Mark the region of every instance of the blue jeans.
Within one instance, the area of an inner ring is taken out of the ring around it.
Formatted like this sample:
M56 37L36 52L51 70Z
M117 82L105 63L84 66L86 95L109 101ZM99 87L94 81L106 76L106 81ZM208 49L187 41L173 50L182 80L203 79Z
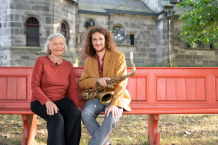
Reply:
M96 119L101 112L104 111L105 111L106 108L110 106L110 104L106 105L103 105L101 104L99 99L93 99L86 102L86 103L81 113L82 120L92 137L91 138L88 144L89 145L102 145L108 142L109 142L108 137L112 131L112 130L116 125L116 123L121 116L122 116L123 110L123 109L118 107L118 114L119 114L118 118L112 117L112 114L110 113L109 117L105 116L104 121L103 120L101 127L96 120Z

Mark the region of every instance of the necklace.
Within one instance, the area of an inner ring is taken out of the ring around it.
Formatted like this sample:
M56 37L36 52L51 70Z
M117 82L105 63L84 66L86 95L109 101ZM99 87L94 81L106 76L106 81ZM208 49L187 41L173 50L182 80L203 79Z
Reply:
M53 58L50 54L48 57L51 61L57 65L61 64L63 62L63 58L60 57L58 60L56 59L57 60L53 59Z

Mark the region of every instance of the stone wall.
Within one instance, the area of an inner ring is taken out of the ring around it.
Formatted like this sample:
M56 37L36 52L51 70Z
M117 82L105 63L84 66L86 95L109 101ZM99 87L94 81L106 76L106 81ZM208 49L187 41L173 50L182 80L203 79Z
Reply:
M80 46L81 40L80 42L80 37L84 35L86 33L85 24L84 26L86 19L90 19L94 20L97 25L98 26L102 26L107 29L111 30L112 27L117 25L122 27L125 31L125 35L124 40L120 42L116 42L117 48L117 49L125 54L128 66L130 66L129 57L129 53L130 49L132 49L134 53L134 63L138 66L147 66L152 64L156 64L156 41L157 37L156 24L156 17L150 16L125 14L111 13L110 18L108 17L110 16L95 15L85 14L79 14L76 27L78 30L78 46ZM129 34L134 34L135 36L135 45L130 45L130 41Z
M62 31L61 30L61 23L64 22L67 27L68 31L67 34L67 38L69 42L69 50L75 52L76 50L76 29L75 31L76 23L76 15L78 10L77 6L73 5L66 1L61 0L58 2L54 3L54 25L53 23L54 29L54 33Z
M128 60L130 48L131 49L133 50L134 59L134 63L138 66L145 66L153 64L156 64L156 58L157 60L156 51L156 42L157 38L156 23L156 19L158 18L151 16L139 15L121 14L117 14L113 13L115 14L111 14L110 23L110 28L111 28L116 25L122 25L125 31L125 39L123 42L119 43L117 41L118 50L123 50L121 51L125 53L127 60L128 65L129 59ZM129 34L134 34L135 36L135 45L130 45L130 41ZM121 48L125 48L126 49L121 49Z
M7 14L8 11L10 11L10 2L6 0L0 0L0 18L1 26L2 36L0 36L1 38L0 42L0 46L2 46L2 43L9 43L11 42L7 42L10 40L4 40L4 42L3 42L3 38L6 36L3 36L7 33L11 33L11 30L10 29L4 30L4 32L6 31L6 33L3 33L3 30L5 26L6 28L7 24L8 23L3 23L4 21L4 17L2 17L6 14Z
M25 26L26 20L30 17L34 17L38 20L40 24L39 33L41 33L40 40L40 45L41 47L44 43L46 38L46 33L43 32L51 29L51 31L53 26L52 23L54 22L48 20L49 18L50 20L53 14L53 8L52 1L42 0L35 1L29 0L7 0L7 4L4 4L4 6L1 17L2 17L2 25L3 23L2 32L2 39L5 41L1 41L1 47L20 46L26 46L26 30ZM2 2L5 0L1 0Z
M82 52L83 52L82 43L82 39L87 31L85 27L85 24L86 20L91 19L95 22L96 26L101 26L108 29L109 28L108 21L108 16L100 15L81 14L79 13L76 17L76 36L77 36L76 38L77 42L76 40L77 46L77 54L79 55L80 59L79 66L82 66L84 62L83 61L85 57L86 57L88 56L84 56Z
M45 56L47 54L43 52L42 53L42 48L38 47L15 47L17 46L8 48L7 47L1 48L0 53L0 66L34 66L36 59L41 56ZM78 66L79 61L78 58L78 54L71 51L68 51L68 52L62 55L62 57L66 60L70 62L75 66Z
M35 1L29 0L0 0L0 9L2 29L1 47L0 54L0 65L5 66L34 66L34 60L36 60L38 56L42 56L47 55L40 52L44 46L48 36L53 33L61 32L61 24L63 21L66 25L68 30L67 34L67 38L69 42L69 51L65 54L65 58L71 62L77 65L78 59L79 59L77 54L73 54L76 52L75 16L78 10L77 5L69 2L65 0L39 0ZM26 46L26 29L25 25L26 21L30 17L34 17L38 20L40 25L39 29L40 41L40 47L34 47Z
M34 65L36 60L39 56L42 56L47 55L40 50L43 48L33 47L30 48L26 47L27 48L19 47L8 47L10 48L5 47L3 48L1 48L0 55L0 66L32 66Z
M199 45L198 47L194 48L188 48L188 46L184 41L180 39L179 34L182 31L180 30L184 23L177 19L175 19L173 20L174 30L174 35L172 43L172 47L173 51L172 56L172 63L176 66L218 66L218 49L210 49L210 45Z

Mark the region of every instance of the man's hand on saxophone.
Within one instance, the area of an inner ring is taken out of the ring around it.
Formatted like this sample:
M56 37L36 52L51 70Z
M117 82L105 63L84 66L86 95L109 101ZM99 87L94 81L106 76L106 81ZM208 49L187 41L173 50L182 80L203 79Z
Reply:
M97 80L97 81L101 86L106 87L107 85L106 80L110 80L110 78L108 77L102 77Z

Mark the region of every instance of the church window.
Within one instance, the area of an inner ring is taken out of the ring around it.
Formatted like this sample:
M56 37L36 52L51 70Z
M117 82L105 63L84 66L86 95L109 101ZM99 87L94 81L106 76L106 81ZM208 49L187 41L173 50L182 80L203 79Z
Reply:
M135 41L134 34L130 34L130 45L135 45Z
M31 17L27 19L26 24L26 46L38 46L40 45L39 40L40 40L39 37L39 22L36 18L32 17Z
M66 38L66 42L67 46L69 42L69 38L68 34L69 36L68 30L69 30L67 22L62 22L61 25L61 34Z
M66 39L66 31L67 33L66 25L63 23L61 23L61 33Z
M124 39L124 35L125 33L123 28L119 26L114 26L112 29L112 34L114 35L114 39L115 41L119 41Z
M119 26L114 26L112 29L112 33L114 37L115 42L116 41L120 41L124 39L124 37L125 33L123 28Z
M89 28L87 27L94 26L95 26L95 22L93 20L89 19L87 21L86 19L85 26L87 30Z

